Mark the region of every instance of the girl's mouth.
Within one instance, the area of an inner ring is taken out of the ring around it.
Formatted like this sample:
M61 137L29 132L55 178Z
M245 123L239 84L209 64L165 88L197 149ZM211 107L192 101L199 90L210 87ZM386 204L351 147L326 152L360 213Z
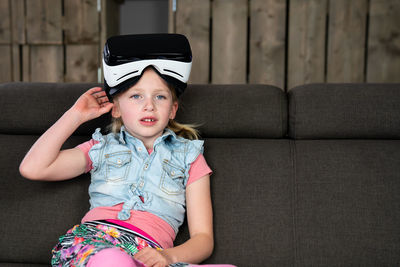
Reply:
M142 118L140 121L141 124L146 126L150 126L154 125L157 121L157 119L153 117L144 117L146 118Z

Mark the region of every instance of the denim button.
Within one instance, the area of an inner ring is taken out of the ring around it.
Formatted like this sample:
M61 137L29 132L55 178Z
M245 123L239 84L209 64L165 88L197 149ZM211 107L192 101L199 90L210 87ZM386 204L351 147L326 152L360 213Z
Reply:
M119 212L118 215L118 219L121 220L126 220L130 218L130 210L123 210Z

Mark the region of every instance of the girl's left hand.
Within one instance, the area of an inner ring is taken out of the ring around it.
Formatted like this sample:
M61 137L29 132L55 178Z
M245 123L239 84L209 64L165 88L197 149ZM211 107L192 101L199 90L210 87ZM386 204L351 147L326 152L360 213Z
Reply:
M167 266L172 263L172 262L163 251L159 251L153 248L147 247L145 248L144 248L134 255L134 259L139 261L145 265L147 267L163 267Z

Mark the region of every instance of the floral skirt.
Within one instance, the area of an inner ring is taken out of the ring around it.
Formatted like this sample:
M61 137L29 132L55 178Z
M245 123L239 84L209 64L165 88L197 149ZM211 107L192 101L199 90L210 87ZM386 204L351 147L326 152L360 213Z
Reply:
M150 247L159 250L163 249L155 242L141 234L132 230L107 221L92 221L77 225L76 225L65 234L59 238L59 243L52 249L52 266L64 267L65 266L86 266L91 256L104 249L116 247L124 251L132 256L145 247ZM189 266L189 264L181 263L177 263L169 266L174 267Z

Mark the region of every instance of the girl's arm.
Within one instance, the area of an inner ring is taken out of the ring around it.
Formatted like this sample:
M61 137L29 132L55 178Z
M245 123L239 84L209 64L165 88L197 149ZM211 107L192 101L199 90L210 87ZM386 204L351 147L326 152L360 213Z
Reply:
M199 263L211 256L214 247L213 228L213 223L212 206L210 188L210 179L209 174L188 186L186 190L187 210L187 218L189 229L190 239L181 245L170 249L165 250L165 255L170 258L174 262L178 262Z
M135 255L134 258L146 264L146 266L163 266L176 262L199 263L208 258L212 253L214 245L213 231L212 207L210 189L210 179L209 175L207 175L192 183L186 188L187 213L187 217L190 235L190 239L181 245L159 252L152 249L144 249Z
M60 151L63 144L82 123L98 117L105 113L109 112L113 105L109 101L100 87L90 89L84 93L68 111L64 113L62 117L39 138L31 148L23 160L20 165L20 172L24 177L34 180L45 180L52 181L70 179L84 173L86 164L86 160L84 154L77 148L68 149Z

